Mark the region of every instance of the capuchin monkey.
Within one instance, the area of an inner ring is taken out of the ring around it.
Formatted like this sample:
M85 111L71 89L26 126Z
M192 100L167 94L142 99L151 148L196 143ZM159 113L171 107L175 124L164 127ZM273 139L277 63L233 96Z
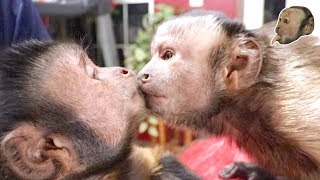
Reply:
M307 180L312 179L320 179L320 77L320 42L318 38L310 36L303 36L298 42L282 46L270 46L270 33L258 34L254 32L266 32L266 30L249 31L240 23L229 19L218 13L201 10L193 10L169 20L158 27L151 44L151 50L152 58L138 74L140 86L145 95L147 107L157 116L162 117L174 125L181 125L219 136L227 136L234 141L255 160L255 164L236 162L227 167L219 176L227 179L237 177L248 179L278 179L282 178Z
M178 179L185 175L196 178L192 173L188 171L170 155L155 154L152 149L137 147L132 144L135 134L137 120L143 116L144 108L144 101L137 87L137 78L131 71L119 67L105 68L97 67L88 57L84 50L78 45L71 43L28 41L8 48L0 53L0 135L0 179L136 179L165 179L168 175ZM172 164L179 165L171 169Z
M293 6L282 10L280 13L275 31L277 35L275 35L271 42L272 46L276 40L277 41L281 44L287 44L292 42L296 40L300 37L304 35L308 35L311 34L314 29L314 18L311 12L308 8L301 6Z

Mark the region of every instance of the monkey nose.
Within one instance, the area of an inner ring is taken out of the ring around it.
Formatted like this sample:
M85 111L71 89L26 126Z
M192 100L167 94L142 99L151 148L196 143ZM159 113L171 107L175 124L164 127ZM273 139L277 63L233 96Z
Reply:
M105 68L101 68L95 75L96 79L102 80L107 80L111 77L122 77L124 78L135 77L133 72L125 68L119 67L107 67Z
M150 81L150 75L145 73L141 75L140 78L141 82L144 84Z
M133 75L134 73L129 70L125 68L119 67L120 68L116 67L114 69L114 73L120 75L120 76L124 76L124 77Z
M130 71L126 69L122 69L121 72L123 75L129 75L131 72Z

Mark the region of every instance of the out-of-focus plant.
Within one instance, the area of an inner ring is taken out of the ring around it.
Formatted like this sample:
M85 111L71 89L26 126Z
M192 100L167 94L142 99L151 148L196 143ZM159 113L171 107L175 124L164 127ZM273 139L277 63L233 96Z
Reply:
M156 7L156 12L151 16L147 14L143 17L143 21L142 26L139 30L136 38L135 43L130 46L129 49L128 55L125 60L124 63L126 67L135 71L136 72L140 71L145 64L151 59L150 46L152 38L157 27L159 25L163 22L171 18L175 15L175 9L171 6L163 4L158 4ZM139 133L143 133L147 131L148 134L153 137L159 137L159 132L157 128L158 124L159 124L158 120L154 116L150 115L141 122L139 128Z
M154 34L156 27L164 21L169 19L173 17L175 14L174 8L171 6L163 4L158 4L156 7L157 11L151 16L147 14L143 17L143 21L142 26L138 31L136 39L134 44L132 44L129 48L128 56L126 58L124 62L126 67L133 70L137 72L151 59L150 46L153 34Z

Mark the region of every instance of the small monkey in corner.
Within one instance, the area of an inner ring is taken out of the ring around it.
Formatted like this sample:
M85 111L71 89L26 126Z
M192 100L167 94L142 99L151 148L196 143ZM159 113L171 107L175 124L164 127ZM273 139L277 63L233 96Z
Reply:
M288 44L295 41L300 37L302 36L311 34L314 29L314 18L311 12L308 8L301 6L291 6L293 7L286 8L282 10L278 18L278 21L276 26L275 31L277 35L275 35L271 42L271 46L272 45L277 41L281 44Z
M254 158L256 164L237 162L230 165L220 174L223 178L228 179L236 177L247 179L278 179L282 178L308 180L315 179L320 179L320 78L320 44L318 38L310 36L301 37L299 41L285 46L270 46L270 34L255 33L264 31L248 31L243 24L229 19L222 15L212 11L194 10L169 20L158 27L151 44L152 60L139 72L140 88L144 92L147 106L156 116L162 117L172 124L187 126L197 130L204 131L219 136L228 136L250 155Z

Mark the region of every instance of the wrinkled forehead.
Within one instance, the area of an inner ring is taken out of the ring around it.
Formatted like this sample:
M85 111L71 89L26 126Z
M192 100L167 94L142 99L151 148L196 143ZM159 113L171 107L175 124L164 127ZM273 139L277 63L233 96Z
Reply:
M300 21L304 18L304 14L303 10L299 9L291 8L287 9L286 9L281 12L280 17L283 18L289 18L291 20L296 20Z
M191 43L194 47L195 43L199 45L204 43L208 45L210 41L211 42L220 42L225 36L223 32L223 29L216 17L207 15L209 16L203 16L191 17L193 16L180 17L166 22L159 26L153 38L152 44L151 45L154 49L158 44L165 43L173 43L178 45L181 47Z
M42 81L42 87L46 90L44 91L51 95L55 98L62 102L72 98L72 97L76 97L76 92L79 92L81 86L83 86L83 83L86 83L85 78L85 72L83 68L81 70L81 65L82 59L88 58L87 55L81 47L77 45L73 44L64 44L54 47L52 47L48 53L42 57L49 61L49 66L45 70Z
M63 45L52 47L52 48L49 53L49 56L51 56L53 63L58 66L74 65L78 65L83 58L88 58L88 57L85 51L79 45L75 44L61 44Z

